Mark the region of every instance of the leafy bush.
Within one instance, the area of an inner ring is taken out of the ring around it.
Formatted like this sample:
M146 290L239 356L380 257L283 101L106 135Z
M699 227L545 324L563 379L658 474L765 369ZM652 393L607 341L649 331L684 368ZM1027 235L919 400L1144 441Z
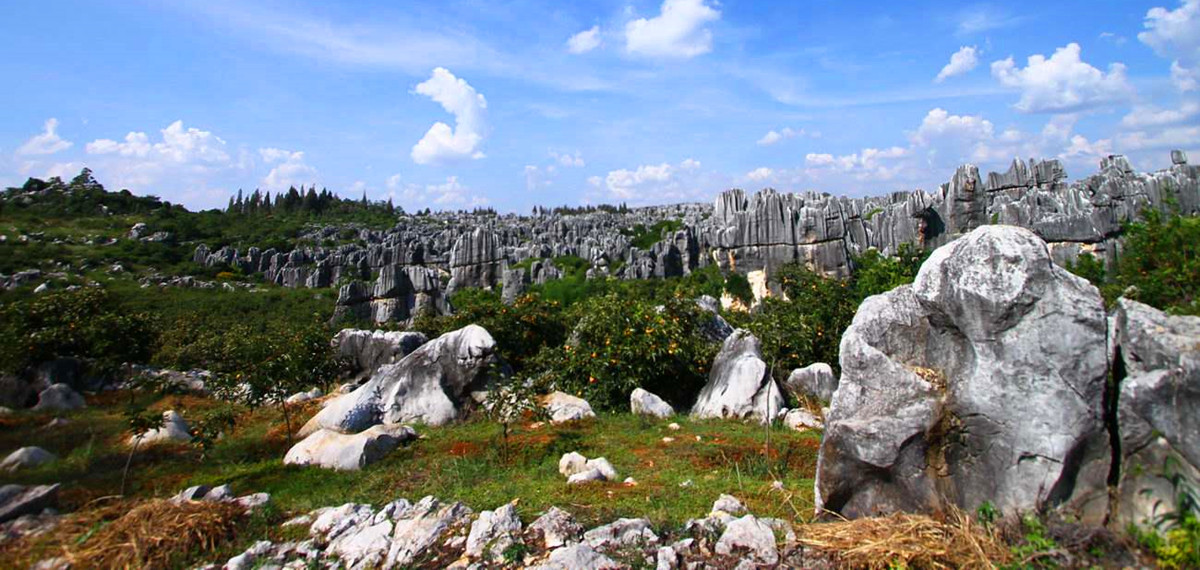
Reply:
M96 288L84 288L79 290L50 292L7 303L0 307L0 369L15 373L40 363L62 357L76 357L93 363L98 373L111 375L124 362L145 362L153 352L156 341L155 321L146 313L128 311L103 290Z
M1137 291L1131 295L1134 299L1176 314L1200 315L1200 218L1175 215L1166 216L1155 210L1149 210L1144 213L1144 220L1125 226L1125 241L1111 286L1106 287L1109 297L1123 292L1132 285Z
M454 315L439 317L419 317L412 327L432 338L444 333L474 324L484 327L493 336L503 359L517 371L523 370L530 359L547 346L558 346L565 340L567 326L566 318L559 302L546 300L536 293L527 294L519 298L511 305L502 304L498 292L479 289L465 289L455 293L451 301L455 311Z
M697 330L705 317L690 299L674 298L660 306L645 299L609 294L582 302L570 312L570 322L577 323L565 345L545 348L536 357L533 368L539 381L584 398L601 410L623 410L628 408L629 396L633 389L641 387L657 394L678 407L689 405L705 382L708 368L718 348L701 339Z
M873 250L853 260L856 268L853 278L846 280L828 278L797 264L789 264L779 271L778 278L786 299L771 297L763 300L749 319L734 318L734 324L751 330L762 342L764 357L777 376L783 378L792 370L816 362L830 363L836 373L839 369L838 351L842 335L851 322L858 307L865 298L913 281L926 255L921 249L905 244L894 257L886 257Z

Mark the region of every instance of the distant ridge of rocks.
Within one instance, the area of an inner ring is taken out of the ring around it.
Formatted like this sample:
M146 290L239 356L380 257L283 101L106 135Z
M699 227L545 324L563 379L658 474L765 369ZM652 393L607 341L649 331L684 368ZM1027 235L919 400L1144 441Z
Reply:
M711 205L693 203L571 215L543 213L532 216L456 213L399 217L396 226L386 231L359 229L355 242L336 246L303 246L290 251L197 247L192 260L204 266L234 266L281 286L319 288L339 286L338 317L350 315L382 322L406 320L422 312L447 313L449 295L462 288L506 288L511 299L531 283L541 283L564 276L551 259L574 255L591 264L586 276L642 279L681 276L710 265L756 277L750 281L763 290L778 267L796 261L829 276L846 277L853 271L853 257L873 248L889 256L906 243L930 250L983 225L998 224L1026 227L1048 243L1053 259L1060 265L1086 252L1111 264L1115 260L1122 223L1136 219L1145 208L1200 213L1200 167L1188 164L1183 152L1173 151L1172 167L1152 173L1136 173L1123 155L1104 157L1097 173L1068 184L1066 172L1058 160L1014 160L1006 172L982 175L975 165L960 165L950 180L933 192L917 190L860 199L809 192L789 195L769 188L751 195L738 188L721 193ZM682 223L645 250L634 245L634 228L648 228L667 219ZM303 237L317 241L337 236L342 228L328 225Z

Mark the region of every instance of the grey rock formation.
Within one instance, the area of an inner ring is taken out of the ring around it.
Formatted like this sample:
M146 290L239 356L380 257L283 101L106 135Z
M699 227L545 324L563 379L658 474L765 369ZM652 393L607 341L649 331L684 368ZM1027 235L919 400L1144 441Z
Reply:
M389 425L376 425L358 433L346 434L329 429L319 429L294 445L284 457L284 464L312 465L335 470L358 470L381 459L404 443L415 439L417 434L411 427L393 424Z
M816 502L818 508L854 517L897 511L940 511L946 502L972 511L987 500L1006 513L1063 505L1086 521L1099 522L1105 517L1110 448L1103 407L1107 370L1104 305L1095 287L1053 264L1046 243L1028 230L1005 226L985 226L935 251L922 267L914 283L865 300L842 339L840 355L842 378L830 407L817 467Z
M551 423L562 423L596 417L589 403L583 399L560 391L556 391L543 397L540 402L549 415Z
M331 343L338 357L351 362L354 374L359 378L368 378L383 366L397 362L427 342L427 337L421 332L375 331L352 329L343 329L336 334Z
M529 275L524 268L508 269L503 272L502 297L502 301L506 304L512 305L519 298L526 293L530 284L530 280Z
M940 188L857 198L814 193L782 194L769 188L752 195L740 189L725 191L710 204L685 204L639 208L627 212L593 211L575 214L502 215L446 212L420 216L400 216L395 227L385 231L359 229L357 242L332 247L301 245L289 252L197 245L193 260L207 266L235 265L247 273L260 273L266 281L290 287L325 287L342 282L336 318L362 321L369 318L404 321L422 312L446 314L448 294L465 287L496 288L508 280L510 300L523 287L563 276L551 260L563 256L577 256L592 265L585 272L592 278L648 279L683 275L710 265L741 273L763 270L770 283L781 265L796 261L829 276L848 276L853 270L853 257L872 247L889 256L906 243L930 250L982 225L1005 224L1026 227L1050 244L1056 262L1063 263L1084 252L1114 263L1122 222L1136 219L1146 207L1166 211L1171 197L1183 213L1200 213L1200 167L1189 165L1183 152L1172 152L1172 166L1154 173L1136 173L1123 156L1104 157L1097 173L1069 183L1059 160L1014 160L1005 172L983 174L974 165L962 165ZM679 230L662 234L654 245L638 248L620 231L665 221L681 222ZM307 245L331 237L345 228L325 225L301 236ZM530 260L528 273L505 275L505 269ZM6 287L39 279L16 275L4 280ZM370 286L351 283L375 280Z
M724 531L715 546L715 553L723 555L739 555L756 562L770 565L775 564L780 560L774 531L771 526L752 515L748 514L728 523Z
M701 391L690 415L699 418L733 418L738 419L755 418L761 421L770 420L784 406L783 394L770 376L767 364L762 359L760 341L748 331L738 329L724 341L721 350L715 358L707 383Z
M40 411L69 411L84 408L86 404L83 397L65 384L53 384L39 394L38 402L33 409Z
M641 388L636 388L631 394L631 412L636 415L646 415L661 418L667 418L674 415L675 411L669 404L656 395Z
M39 447L33 446L27 446L16 450L11 453L2 461L0 461L0 471L10 472L14 472L25 469L34 468L54 461L58 458L53 454Z
M9 485L0 486L0 523L6 522L28 514L37 514L48 508L53 508L57 507L59 484L33 486Z
M509 503L493 511L482 511L476 520L472 523L465 547L465 554L470 557L477 558L483 557L486 551L491 559L498 560L503 559L505 550L520 540L520 533L522 526L514 505Z
M705 295L698 298L696 301L698 307L710 315L701 325L700 332L708 341L715 343L721 343L733 333L734 329L719 313L720 304L718 300L710 296Z
M584 531L583 527L579 525L571 514L557 507L552 507L528 526L528 532L536 538L544 548L551 549L579 541Z
M622 547L657 543L660 539L651 528L649 520L622 518L610 523L590 530L584 533L583 541L594 548L618 548Z
M383 567L391 568L408 567L450 530L454 527L465 523L472 511L460 503L445 504L432 497L425 497L396 519L390 547Z
M823 402L831 401L838 385L838 380L829 365L825 363L815 363L806 367L794 370L785 381L784 386L793 396L799 398L812 397Z
M624 567L612 559L598 552L586 543L580 543L554 550L543 565L531 567L531 570L618 570Z
M334 399L301 429L302 436L323 428L343 433L357 433L377 424L422 423L433 426L442 425L461 418L470 404L469 394L484 387L488 380L489 367L501 364L496 353L495 342L486 330L476 325L470 325L426 343L399 362L381 367L369 381L352 392Z
M1111 317L1114 379L1120 384L1116 404L1119 450L1116 523L1121 528L1130 523L1153 527L1156 518L1176 511L1176 495L1181 491L1169 478L1179 475L1185 487L1200 488L1200 377L1200 317L1171 316L1141 303L1121 298Z

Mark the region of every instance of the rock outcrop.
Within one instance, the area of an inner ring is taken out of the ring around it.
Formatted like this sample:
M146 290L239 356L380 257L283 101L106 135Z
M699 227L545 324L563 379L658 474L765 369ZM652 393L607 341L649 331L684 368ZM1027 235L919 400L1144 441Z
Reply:
M1169 316L1149 306L1121 298L1111 316L1113 375L1120 388L1115 403L1118 448L1116 526L1123 528L1129 524L1152 526L1162 517L1174 512L1177 507L1176 499L1182 488L1200 489L1200 368L1200 317Z
M497 356L495 341L485 329L476 325L471 325L442 336L423 345L398 362L383 366L364 384L350 393L334 399L302 428L301 435L308 435L320 429L327 429L346 434L357 433L377 424L394 424L417 423L435 426L455 421L464 415L470 402L469 393L483 387L489 377L489 368L503 365Z
M703 387L690 414L697 418L730 418L741 419L754 418L760 421L773 419L784 404L784 398L762 357L760 341L748 331L738 329L724 341L722 348L714 360L707 384Z
M14 472L25 469L34 468L54 461L58 458L53 454L39 447L33 446L27 446L19 449L11 453L0 462L0 471L10 472Z
M51 385L38 394L38 402L33 409L40 411L68 411L80 409L86 407L86 403L83 397L66 384L59 383Z
M163 444L191 442L192 438L188 424L181 414L173 410L169 410L163 413L161 426L143 433L129 437L126 444L130 446L146 447Z
M374 374L380 367L397 362L427 342L427 337L421 332L343 329L336 334L331 343L338 357L350 362L355 375L360 378L367 378Z
M636 388L631 394L631 413L638 415L644 415L662 418L667 418L675 414L675 412L671 405L656 395L641 388Z
M805 367L793 370L783 385L795 398L811 397L823 402L830 401L838 385L838 380L830 366L825 363L815 363Z
M0 524L17 518L21 516L40 513L45 509L57 507L60 484L31 486L14 485L11 484L0 486Z
M570 255L587 261L589 278L647 279L679 276L709 266L754 276L756 298L769 293L778 267L794 261L830 276L847 276L854 270L853 257L871 248L892 256L906 244L930 250L982 225L1007 224L1028 228L1048 243L1055 262L1063 263L1085 253L1113 263L1122 223L1137 218L1146 207L1167 211L1172 200L1185 215L1200 212L1200 167L1188 164L1186 154L1173 151L1171 167L1152 173L1136 173L1122 155L1103 158L1097 173L1069 183L1058 160L1014 160L1006 171L983 174L974 165L963 165L939 188L858 198L813 193L783 194L769 188L752 195L738 188L724 192L710 204L684 204L623 210L600 209L568 214L541 212L531 216L452 212L400 216L395 227L385 231L359 229L357 242L333 247L302 245L290 251L197 247L192 260L206 266L235 265L248 274L260 273L266 281L290 287L325 287L342 283L335 319L403 321L423 312L445 314L449 293L465 287L504 288L506 299L514 299L525 287L563 276L551 259ZM661 227L669 225L651 246L633 244L634 228ZM327 225L304 234L305 243L319 242L346 229ZM528 271L514 268L528 262Z
M326 429L319 430L295 445L289 450L284 459L284 464L312 465L328 469L347 471L358 470L381 459L404 443L416 438L417 434L411 427L400 425L377 425L358 433L346 434Z
M897 511L939 511L949 504L973 511L986 500L1007 513L1061 505L1089 522L1103 521L1107 507L1106 484L1111 456L1103 406L1107 373L1105 313L1102 300L1094 286L1056 266L1044 241L1031 231L1009 226L984 226L935 251L922 266L914 283L865 300L842 339L840 354L842 377L829 410L817 468L816 507L854 517Z

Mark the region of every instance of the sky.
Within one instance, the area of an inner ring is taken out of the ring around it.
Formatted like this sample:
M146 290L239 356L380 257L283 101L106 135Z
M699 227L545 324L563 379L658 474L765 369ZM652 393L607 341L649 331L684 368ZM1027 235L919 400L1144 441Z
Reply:
M1200 162L1200 0L1130 0L955 2L635 0L582 2L450 0L433 2L277 0L8 0L0 24L0 187L20 185L27 177L73 176L86 165L107 188L154 195L196 209L222 206L238 189L276 192L294 185L319 185L347 197L389 200L407 209L468 209L481 206L522 213L541 206L615 203L637 205L708 201L730 187L864 196L918 188L934 190L963 162L1003 171L1014 158L1060 158L1073 178L1093 174L1102 156L1124 153L1140 171L1167 168L1171 149L1185 149Z

